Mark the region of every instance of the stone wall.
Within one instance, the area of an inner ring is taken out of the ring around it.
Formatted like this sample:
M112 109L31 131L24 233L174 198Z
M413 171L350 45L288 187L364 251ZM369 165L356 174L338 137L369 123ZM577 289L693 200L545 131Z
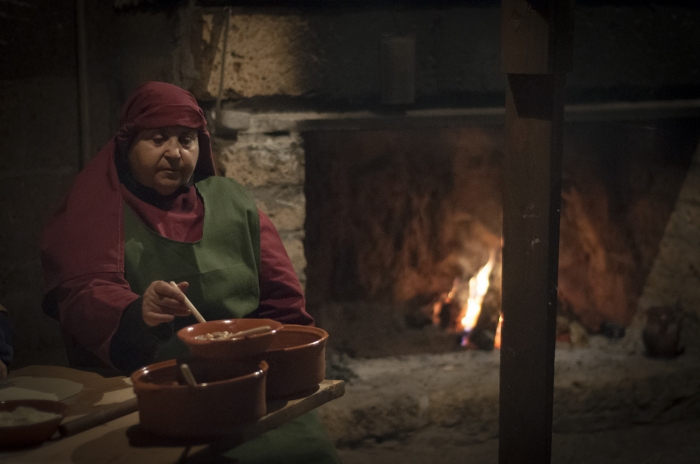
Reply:
M243 185L251 194L262 212L268 216L277 229L303 286L306 281L305 273L306 263L303 244L306 207L303 189L305 176L303 143L299 132L262 132L253 130L238 133L236 140L214 137L213 141L220 173L227 177L233 178Z
M641 310L653 306L663 306L679 304L696 318L700 317L700 144L694 155L692 162L682 186L676 204L666 228L664 236L659 247L659 251L647 280L644 292L640 301Z
M260 112L262 100L275 98L278 111L294 104L321 107L380 108L381 68L380 45L384 36L413 36L416 44L416 106L477 106L502 105L506 79L500 68L500 6L498 2L481 2L478 6L449 5L440 7L366 8L337 8L266 10L234 9L229 19L222 94L224 98L239 101L253 99L248 106ZM699 96L700 64L698 57L700 9L658 5L591 6L584 3L575 9L574 67L567 77L567 100L578 101L677 98L690 94ZM192 12L199 27L192 33L201 39L193 43L199 76L193 88L199 99L210 100L218 97L224 35L224 16L222 8Z

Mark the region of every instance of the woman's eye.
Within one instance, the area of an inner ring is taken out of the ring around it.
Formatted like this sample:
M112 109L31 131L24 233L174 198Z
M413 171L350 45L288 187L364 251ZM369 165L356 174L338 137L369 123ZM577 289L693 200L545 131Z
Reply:
M165 139L164 137L160 136L156 136L152 139L155 144L159 145L163 143L164 143Z

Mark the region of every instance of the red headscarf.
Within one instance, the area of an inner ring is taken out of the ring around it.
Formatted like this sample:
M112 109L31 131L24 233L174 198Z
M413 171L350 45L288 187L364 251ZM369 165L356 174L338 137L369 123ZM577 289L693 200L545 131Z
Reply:
M115 137L102 148L98 154L78 175L71 189L63 200L58 210L44 228L41 244L45 289L47 294L62 284L75 278L96 273L124 273L124 237L122 196L114 156L126 156L126 150L133 137L141 130L167 126L181 126L198 129L199 156L194 175L199 179L215 175L210 136L206 129L206 119L192 94L174 85L160 82L149 82L139 86L123 106L120 118L120 128Z

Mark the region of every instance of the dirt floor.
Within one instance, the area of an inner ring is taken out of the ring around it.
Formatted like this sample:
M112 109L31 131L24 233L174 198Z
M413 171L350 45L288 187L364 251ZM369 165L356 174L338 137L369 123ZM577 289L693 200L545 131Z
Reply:
M663 425L650 425L629 427L625 429L573 434L554 434L552 448L552 464L700 464L700 419ZM391 464L395 463L408 464L452 464L457 463L472 464L498 464L498 439L492 439L482 443L460 446L452 444L443 446L438 435L429 432L415 435L409 442L392 441L366 446L338 449L344 464Z

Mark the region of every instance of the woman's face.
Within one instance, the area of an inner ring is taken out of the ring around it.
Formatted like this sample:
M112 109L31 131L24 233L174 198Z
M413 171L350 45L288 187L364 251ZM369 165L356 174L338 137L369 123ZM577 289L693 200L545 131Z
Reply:
M133 176L140 184L153 189L162 195L168 195L174 193L179 187L187 184L194 171L199 156L199 146L196 129L178 126L170 126L160 128L143 130L136 135L132 143L127 156L128 164Z

